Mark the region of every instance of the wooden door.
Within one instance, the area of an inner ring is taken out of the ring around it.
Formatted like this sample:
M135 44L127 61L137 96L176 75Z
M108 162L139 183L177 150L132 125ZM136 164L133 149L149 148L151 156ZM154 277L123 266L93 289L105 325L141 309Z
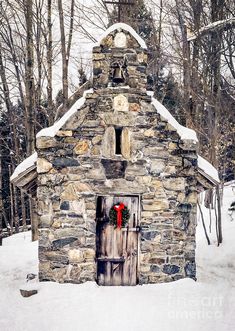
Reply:
M97 281L99 285L127 285L132 286L137 284L138 247L139 225L139 197L108 197L98 197L97 206L97 233L96 231L97 239L97 249L96 253L97 263ZM109 223L109 212L113 205L122 202L130 210L130 218L125 228L118 229Z

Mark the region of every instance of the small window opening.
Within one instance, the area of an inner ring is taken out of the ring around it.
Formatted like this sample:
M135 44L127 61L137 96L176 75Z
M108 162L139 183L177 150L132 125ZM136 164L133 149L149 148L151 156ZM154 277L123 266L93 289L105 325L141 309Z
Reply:
M122 154L121 151L121 140L122 132L122 128L116 128L115 131L116 140L115 153L116 155L120 155Z

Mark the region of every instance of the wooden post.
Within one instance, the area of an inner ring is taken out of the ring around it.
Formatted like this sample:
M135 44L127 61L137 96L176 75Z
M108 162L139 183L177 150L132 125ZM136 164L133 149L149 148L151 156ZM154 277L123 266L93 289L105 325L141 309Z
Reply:
M208 245L212 244L210 242L210 241L209 237L207 233L205 223L203 214L199 201L197 202L198 206L201 216L202 223L203 225L204 231Z
M11 213L10 224L10 228L11 228L10 232L11 236L13 234L14 212L14 199L13 194L12 185L13 184L9 183L10 191L10 209ZM9 178L11 175L11 168L9 164Z
M212 221L211 208L212 208L211 205L211 203L209 207L209 211L210 223L209 228L210 234L212 231Z
M0 218L0 246L2 246L2 242L3 228L3 217L1 213Z
M2 180L2 160L1 147L0 150L0 246L2 246L2 241L3 225L3 208L4 208L3 204L2 187L3 189Z
M218 207L218 220L217 224L218 228L218 245L222 243L223 239L222 232L222 218L221 207L221 203L220 188L218 184L216 187L217 209Z
M37 241L38 239L38 222L37 207L36 198L34 198L30 197L30 211L31 225L32 237L32 241Z
M13 198L14 208L13 206L14 210L14 221L15 229L15 233L19 233L19 227L20 223L18 210L18 190L13 184Z
M24 194L23 190L20 190L21 202L22 217L22 221L23 231L26 231L27 230L26 221L26 214L25 201Z

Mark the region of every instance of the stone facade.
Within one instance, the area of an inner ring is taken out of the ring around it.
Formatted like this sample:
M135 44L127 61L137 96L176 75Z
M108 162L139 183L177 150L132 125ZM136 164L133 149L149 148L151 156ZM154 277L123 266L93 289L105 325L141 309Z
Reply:
M86 95L85 103L63 126L54 137L38 137L37 142L38 159L37 163L38 177L38 188L37 192L39 221L39 275L41 281L49 280L54 281L79 283L96 280L96 205L98 196L107 195L138 195L140 200L139 266L138 271L139 284L165 282L187 277L195 278L195 240L197 195L196 186L195 169L197 165L197 156L196 145L181 139L175 128L159 115L146 91L146 81L147 53L129 33L116 30L108 35L93 52L94 77L94 90ZM123 81L118 83L112 80L117 63L121 66ZM121 153L116 153L116 128L121 129Z

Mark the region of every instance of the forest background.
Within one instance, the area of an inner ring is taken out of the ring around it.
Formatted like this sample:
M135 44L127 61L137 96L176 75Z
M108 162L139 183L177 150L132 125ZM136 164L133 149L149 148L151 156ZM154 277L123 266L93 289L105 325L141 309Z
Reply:
M30 226L32 215L32 197L10 184L10 177L17 165L35 150L35 135L41 128L54 124L91 84L92 76L92 47L104 30L117 21L117 7L100 0L1 0L0 5L0 244L2 235L17 232ZM180 123L196 130L200 142L200 153L219 170L221 184L217 191L221 190L223 183L234 179L235 107L235 0L126 0L130 5L121 7L121 20L134 28L146 42L149 50L148 89L153 91L158 100L164 104ZM207 195L207 204L214 205Z

